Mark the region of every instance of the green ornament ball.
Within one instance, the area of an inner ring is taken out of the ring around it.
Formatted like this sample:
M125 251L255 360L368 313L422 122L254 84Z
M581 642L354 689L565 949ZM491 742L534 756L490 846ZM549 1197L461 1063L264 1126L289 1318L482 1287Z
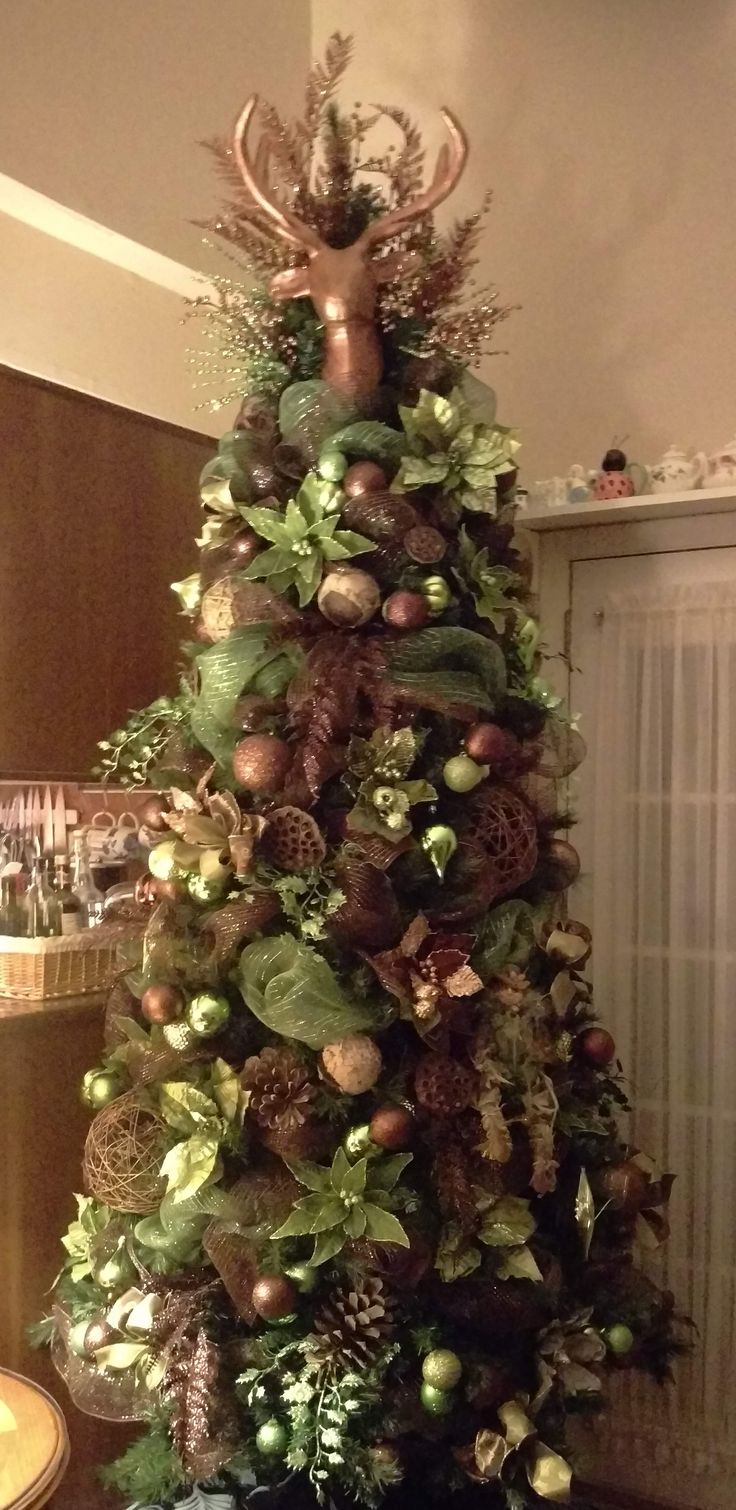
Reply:
M474 789L489 773L489 767L477 763L469 756L465 754L459 754L448 759L443 768L443 778L447 787L455 793L464 794Z
M296 1263L285 1270L286 1275L295 1285L298 1291L304 1294L311 1293L316 1287L318 1280L317 1271L307 1263Z
M462 1364L458 1355L450 1349L435 1349L425 1357L422 1367L422 1375L425 1383L441 1391L446 1391L455 1387L459 1382L462 1372Z
M122 1291L129 1287L138 1277L136 1268L127 1252L119 1249L100 1265L94 1269L94 1279L101 1288L113 1291Z
M258 1451L265 1456L283 1457L288 1446L289 1438L287 1430L284 1424L274 1417L261 1426L256 1433L256 1446Z
M148 863L150 873L158 880L166 881L179 878L182 873L181 868L175 857L176 839L167 839L155 846L150 853Z
M421 583L419 589L425 599L431 615L438 616L449 606L452 600L452 593L450 587L445 578L436 573L425 578Z
M230 1006L226 997L219 993L207 991L198 994L191 999L185 1013L187 1023L197 1037L204 1038L213 1036L221 1031L228 1022L230 1015Z
M102 1068L93 1068L86 1073L83 1079L81 1089L81 1098L84 1104L93 1111L98 1111L107 1106L120 1095L123 1087L120 1077L113 1071Z
M196 872L187 879L187 891L192 899L204 905L209 905L221 899L224 889L221 881L217 879L211 879Z
M350 1127L343 1141L343 1146L349 1158L356 1160L371 1152L378 1152L371 1139L369 1125L366 1123Z
M87 1344L87 1333L90 1325L89 1320L84 1320L73 1325L70 1329L68 1335L68 1347L75 1356L82 1358L89 1356L90 1350Z
M631 1351L635 1342L635 1338L631 1329L626 1324L618 1323L612 1325L604 1330L603 1335L606 1344L611 1352L618 1356L623 1356Z
M439 1417L450 1413L454 1403L451 1393L447 1390L438 1388L424 1381L420 1389L420 1399L422 1406L429 1414Z
M320 457L318 465L318 470L321 477L327 481L340 482L348 470L348 461L344 454L337 450L325 450Z

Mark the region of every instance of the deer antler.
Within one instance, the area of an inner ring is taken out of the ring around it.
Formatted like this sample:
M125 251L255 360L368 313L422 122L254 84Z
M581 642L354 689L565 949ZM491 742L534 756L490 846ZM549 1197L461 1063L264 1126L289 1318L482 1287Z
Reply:
M272 199L260 181L259 169L266 159L261 146L257 151L256 168L251 165L246 143L247 132L258 102L258 95L253 95L247 101L235 125L233 141L233 155L246 188L267 217L272 222L277 234L294 247L316 253L325 245L314 229Z
M452 193L463 171L468 153L468 141L459 123L449 110L443 109L441 113L450 138L449 144L444 144L440 150L432 182L426 190L405 205L395 208L368 225L359 239L359 244L365 248L369 248L395 235L433 210Z

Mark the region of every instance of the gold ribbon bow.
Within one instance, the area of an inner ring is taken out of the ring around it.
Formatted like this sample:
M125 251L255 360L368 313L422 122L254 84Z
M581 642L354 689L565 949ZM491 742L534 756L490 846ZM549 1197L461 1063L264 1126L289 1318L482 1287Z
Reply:
M474 1445L470 1450L471 1462L463 1461L467 1473L477 1482L491 1481L500 1478L507 1463L513 1460L523 1466L530 1487L540 1497L558 1503L569 1503L572 1474L571 1465L539 1439L535 1428L520 1401L510 1400L499 1408L498 1415L504 1431L483 1429L477 1434Z

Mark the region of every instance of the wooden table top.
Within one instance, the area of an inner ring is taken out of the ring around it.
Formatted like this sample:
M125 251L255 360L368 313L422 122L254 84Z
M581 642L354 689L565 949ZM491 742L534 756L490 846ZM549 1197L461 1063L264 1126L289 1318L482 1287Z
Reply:
M47 1503L62 1479L69 1461L69 1443L65 1421L57 1404L43 1389L18 1375L0 1369L0 1510L37 1510Z

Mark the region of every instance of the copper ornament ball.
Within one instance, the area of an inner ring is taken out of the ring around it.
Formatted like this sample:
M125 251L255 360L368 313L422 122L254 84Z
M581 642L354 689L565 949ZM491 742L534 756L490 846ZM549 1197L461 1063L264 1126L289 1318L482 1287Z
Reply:
M236 534L229 543L229 557L243 568L249 564L259 552L262 547L260 542L254 531L247 529Z
M386 1105L378 1108L370 1120L369 1127L371 1141L384 1149L392 1151L407 1151L412 1145L416 1132L416 1124L414 1116L408 1108L397 1105Z
M262 733L248 736L237 744L233 756L233 772L238 783L247 790L264 795L274 795L281 791L292 760L292 753L288 744L276 735Z
M578 853L572 845L564 840L552 839L539 856L540 880L545 889L553 892L564 891L575 882L580 872L580 861Z
M599 1200L606 1201L612 1210L623 1216L634 1217L645 1204L649 1191L649 1181L646 1175L633 1160L627 1160L621 1164L608 1166L599 1171L592 1180L594 1191Z
M470 727L465 736L464 743L466 752L477 762L489 765L500 774L511 774L521 764L521 748L518 740L514 734L498 725L490 722L479 722Z
M161 879L151 878L155 889L155 895L158 900L165 899L173 901L182 900L186 894L186 888L178 879Z
M382 611L383 618L391 627L401 630L415 630L424 627L430 619L429 608L422 594L408 590L396 590L385 600Z
M613 1036L606 1030L598 1026L591 1026L583 1031L579 1036L577 1041L580 1052L588 1062L598 1067L604 1067L612 1061L616 1052L616 1045Z
M252 1304L257 1313L265 1320L280 1320L293 1312L297 1303L297 1291L295 1285L284 1276L275 1274L263 1275L256 1279L252 1292Z
M161 795L154 795L147 798L141 810L141 821L144 826L157 832L168 832L168 827L165 818L168 808L167 800Z
M183 994L174 986L163 982L147 987L141 999L141 1013L148 1023L163 1025L173 1022L182 1015L184 1004Z
M364 460L352 464L346 472L342 482L342 488L348 497L358 497L368 493L379 492L383 491L387 488L388 482L386 475L380 465L368 460Z

